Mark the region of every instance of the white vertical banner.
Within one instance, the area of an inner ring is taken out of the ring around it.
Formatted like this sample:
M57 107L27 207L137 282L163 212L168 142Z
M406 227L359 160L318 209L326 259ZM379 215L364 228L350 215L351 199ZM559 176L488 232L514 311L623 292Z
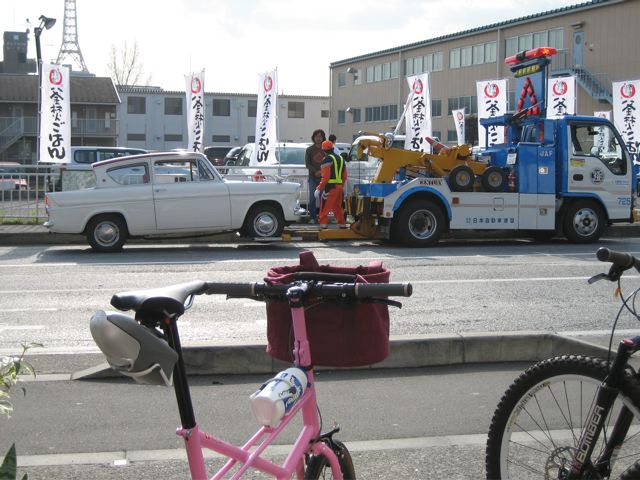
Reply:
M276 123L277 117L277 69L260 75L260 82L257 103L255 140L255 147L249 164L252 166L267 165L273 165L278 163L275 154L277 139Z
M43 63L41 70L41 100L39 162L54 163L68 163L72 160L70 150L71 144L70 85L70 68L66 66Z
M406 77L410 90L405 117L406 123L405 149L424 152L430 152L430 144L425 137L432 137L431 100L429 78L428 72L423 74Z
M507 79L500 80L478 81L477 86L478 116L478 145L482 148L500 143L504 143L504 127L500 126L492 126L488 127L488 145L486 139L487 129L480 124L480 119L494 117L504 115L507 110Z
M199 73L193 73L189 75L185 75L186 89L186 103L188 111L187 118L187 123L188 139L187 150L198 152L204 152L205 118L204 87L204 69Z
M608 151L610 143L610 135L611 131L609 128L601 127L596 128L597 133L594 139L594 146L598 148L600 152L601 151ZM594 111L594 117L604 118L611 121L611 110L607 111Z
M633 81L613 82L613 116L615 125L617 129L622 135L624 143L631 154L635 162L639 161L638 155L640 148L640 120L638 111L640 108L640 80Z
M550 119L555 119L560 118L566 115L574 115L576 112L576 80L575 76L567 76L569 77L549 78L547 84L547 94L546 117Z
M457 136L457 144L462 145L465 141L465 109L452 110L452 114Z

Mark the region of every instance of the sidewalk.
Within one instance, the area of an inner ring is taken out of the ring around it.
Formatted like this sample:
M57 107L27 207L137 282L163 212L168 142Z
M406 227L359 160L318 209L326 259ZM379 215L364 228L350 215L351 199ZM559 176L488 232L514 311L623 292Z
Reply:
M64 234L53 234L41 225L0 225L0 245L10 246L15 245L88 245L84 235ZM152 240L138 239L129 240L132 243L149 241L179 243L183 242L194 243L233 243L241 240L234 232L225 234L161 239L156 237ZM621 238L640 237L640 223L633 224L616 224L607 228L603 234L603 238ZM508 238L512 236L519 238L518 234L508 231L484 230L475 230L456 233L456 238L470 238L470 234L475 238ZM309 226L300 226L299 228L308 230Z

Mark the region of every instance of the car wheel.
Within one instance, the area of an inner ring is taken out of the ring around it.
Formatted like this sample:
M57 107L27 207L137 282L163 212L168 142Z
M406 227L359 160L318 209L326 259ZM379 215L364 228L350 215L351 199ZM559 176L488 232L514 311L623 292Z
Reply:
M120 250L128 238L128 232L124 219L118 215L107 214L95 217L90 221L87 227L86 234L88 242L95 251L102 252L112 252Z
M472 190L474 185L475 177L473 170L469 167L465 165L459 165L452 169L449 175L449 184L452 191L461 192L468 192Z
M262 238L277 237L281 235L284 228L284 218L280 209L271 205L257 205L250 210L245 220L243 228L243 232L246 236L254 238Z
M605 227L606 217L600 205L590 200L579 200L574 203L566 210L563 225L564 234L568 240L574 243L593 243L599 239Z
M391 236L393 240L409 247L425 247L433 245L437 243L441 237L445 229L445 218L441 209L431 201L418 199L409 202L401 208L392 225L392 232Z

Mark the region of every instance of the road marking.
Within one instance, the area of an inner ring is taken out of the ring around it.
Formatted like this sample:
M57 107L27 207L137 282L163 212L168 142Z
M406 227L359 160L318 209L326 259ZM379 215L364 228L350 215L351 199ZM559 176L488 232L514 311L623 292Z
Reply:
M182 448L177 449L147 450L114 451L110 452L76 453L32 455L18 455L18 467L59 466L63 465L80 464L88 465L109 464L120 469L133 462L186 460L186 451ZM424 437L359 441L351 441L347 442L348 447L351 452L360 452L390 450L420 449L433 447L475 445L484 447L487 439L486 434L469 434L467 435L450 435L434 437ZM266 450L265 457L283 456L288 454L293 446L290 445L272 445ZM216 452L205 451L205 458L225 458Z

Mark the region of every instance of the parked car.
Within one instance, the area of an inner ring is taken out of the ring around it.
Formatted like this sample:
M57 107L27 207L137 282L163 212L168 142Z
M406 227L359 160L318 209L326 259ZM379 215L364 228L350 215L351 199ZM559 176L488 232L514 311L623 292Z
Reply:
M0 162L0 191L11 191L27 189L28 185L24 174L24 170L21 170L21 164L14 162Z
M204 153L208 160L217 168L225 165L225 160L226 156L233 147L231 146L209 146L204 148Z
M255 181L283 179L299 183L302 188L302 202L306 205L308 185L308 171L305 165L305 151L309 144L299 143L291 143L279 142L276 147L275 154L278 164L258 167L248 166L255 146L254 142L245 145L240 152L234 166L228 170L227 175L233 178L251 179Z
M72 146L71 150L69 163L63 164L52 164L49 180L49 191L59 191L63 189L62 183L65 170L69 172L90 172L93 164L97 162L125 156L136 155L147 153L147 150L138 148L99 146Z
M237 181L223 179L203 154L194 152L184 153L163 152L113 159L92 164L97 186L89 189L48 193L46 197L48 220L44 225L52 232L84 234L93 249L102 252L118 251L130 237L207 234L229 231L238 231L249 237L265 238L278 237L287 223L296 221L302 212L299 206L300 187L297 183Z

